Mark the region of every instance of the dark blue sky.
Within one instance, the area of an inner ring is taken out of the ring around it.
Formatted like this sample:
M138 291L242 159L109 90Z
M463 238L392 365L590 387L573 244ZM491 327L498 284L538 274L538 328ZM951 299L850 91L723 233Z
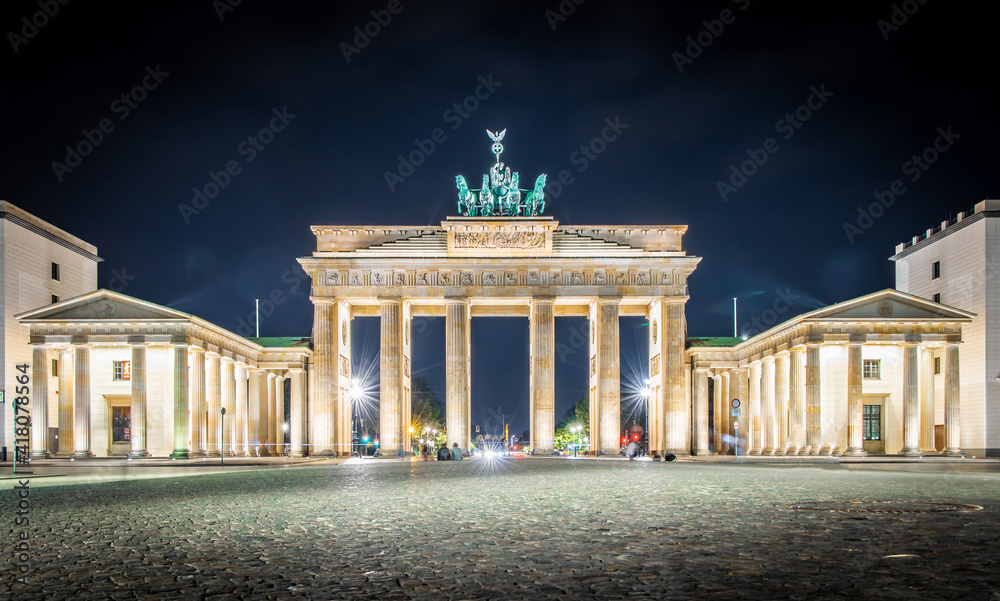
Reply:
M687 224L686 251L704 259L690 281L689 330L692 335L731 335L733 295L740 297L741 324L767 324L776 299L792 299L776 323L813 308L893 286L891 255L896 244L993 195L998 121L994 90L999 57L996 2L848 2L811 7L742 0L679 6L641 2L401 2L397 15L384 12L390 2L244 2L218 16L219 2L69 3L49 18L34 0L1 5L4 142L0 147L0 196L98 246L102 258L99 286L121 288L119 274L128 275L125 293L190 312L238 332L253 311L253 298L282 298L262 323L262 335L308 335L313 312L295 258L312 252L312 224L436 224L455 211L454 175L476 179L493 161L484 129L507 129L504 159L526 179L570 171L575 182L550 197L546 212L565 224ZM388 186L385 175L438 127L446 136L405 181ZM850 236L845 232L896 179L906 190ZM603 151L584 161L576 152L602 133L608 119L627 125ZM194 205L194 194L232 161L237 172L207 205ZM486 80L493 82L466 115L453 111ZM101 141L76 165L68 153L88 138ZM282 129L253 148L248 138L272 123ZM343 49L366 27L377 34L356 51ZM632 343L623 342L623 361L640 361ZM910 161L938 143L930 164ZM750 156L745 180L731 176ZM557 412L576 399L565 392ZM526 376L510 385L527 389ZM184 215L181 204L202 210ZM146 83L134 98L121 97Z

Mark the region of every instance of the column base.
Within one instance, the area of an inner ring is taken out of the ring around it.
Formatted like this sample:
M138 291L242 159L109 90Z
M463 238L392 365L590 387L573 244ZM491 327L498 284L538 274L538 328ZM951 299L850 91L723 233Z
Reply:
M862 449L858 448L848 448L843 454L843 456L854 457L864 457L868 455L867 452Z
M754 456L759 456L762 454L760 449L754 449L745 453L745 455Z
M137 451L131 451L128 455L128 459L139 458L147 458L151 456L145 449Z
M75 459L76 458L90 458L95 456L91 451L87 450L85 451L76 451L72 453L71 458Z
M336 457L337 455L335 451L329 450L322 450L311 454L310 456L317 457Z
M943 454L950 457L959 457L963 458L967 455L960 449L955 449L946 449Z
M32 451L29 455L29 459L46 459L54 456L46 450L41 451Z
M178 450L174 450L170 455L170 459L186 459L190 458L190 452L186 449L182 449Z
M222 454L218 451L207 451L205 456L212 458L219 458Z
M209 457L209 453L205 451L201 450L197 451L194 451L190 453L190 458L205 458Z
M764 456L773 456L776 454L776 450L772 448L766 448L762 450L760 454Z
M922 457L924 453L917 449L904 449L902 452L903 456L910 457Z

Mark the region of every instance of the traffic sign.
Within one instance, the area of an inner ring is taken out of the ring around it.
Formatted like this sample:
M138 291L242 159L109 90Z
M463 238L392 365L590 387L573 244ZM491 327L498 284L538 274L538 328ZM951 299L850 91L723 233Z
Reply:
M737 408L733 408L731 411L731 416L734 417L740 417L741 415L741 409Z
M741 403L741 402L738 398L734 398L731 402L731 406L735 409L740 407Z

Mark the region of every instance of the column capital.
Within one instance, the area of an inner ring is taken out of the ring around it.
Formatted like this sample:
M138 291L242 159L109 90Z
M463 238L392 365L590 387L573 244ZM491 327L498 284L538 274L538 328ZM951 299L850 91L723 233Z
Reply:
M286 379L286 376L282 373L280 374L274 374L275 379L279 381L282 381Z
M233 358L225 356L226 355L220 355L219 359L221 363L225 364L226 363L235 363L235 361Z
M202 353L206 353L207 351L203 348L199 346L189 345L189 352L197 354Z
M272 379L277 377L277 375L270 371L267 371L267 375L268 379Z
M774 354L769 356L763 357L760 361L765 364L775 362L776 358Z
M169 345L175 349L182 349L189 348L190 346L188 342L184 341L185 342L171 342Z
M286 369L288 371L290 375L300 374L305 372L305 368L295 367L290 367Z

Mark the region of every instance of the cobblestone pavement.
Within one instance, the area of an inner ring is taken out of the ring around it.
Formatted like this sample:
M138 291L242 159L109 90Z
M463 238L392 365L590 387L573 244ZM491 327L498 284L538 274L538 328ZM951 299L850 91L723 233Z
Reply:
M850 470L838 465L791 466L535 459L448 462L349 461L341 464L31 488L28 585L16 583L13 481L3 480L0 501L2 509L0 598L7 599L573 599L1000 599L1000 473L926 473ZM977 511L937 503L974 504L985 508Z

